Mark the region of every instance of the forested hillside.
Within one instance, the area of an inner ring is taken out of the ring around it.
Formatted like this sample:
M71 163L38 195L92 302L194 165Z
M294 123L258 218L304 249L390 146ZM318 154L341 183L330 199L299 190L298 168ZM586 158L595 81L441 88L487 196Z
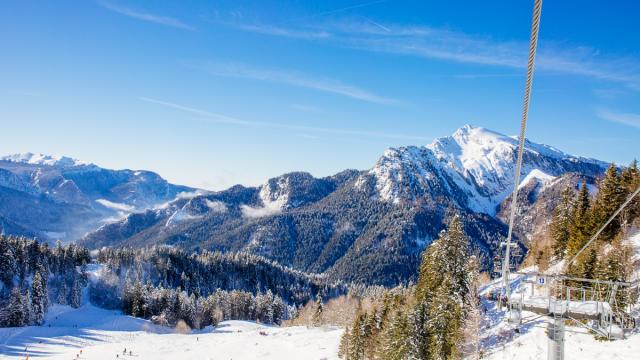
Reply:
M86 284L87 279L84 269L86 265L90 260L88 250L72 244L64 247L59 245L51 249L48 244L22 238L0 235L0 326L13 326L38 325L42 323L50 303L67 304L77 308L81 304L82 290Z

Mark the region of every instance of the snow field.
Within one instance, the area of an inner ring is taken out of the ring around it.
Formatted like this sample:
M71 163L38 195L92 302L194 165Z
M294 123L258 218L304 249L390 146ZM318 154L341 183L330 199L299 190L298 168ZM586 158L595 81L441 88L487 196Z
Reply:
M106 310L87 305L77 309L57 305L51 308L44 326L0 329L0 359L25 359L25 346L31 359L117 359L232 359L236 360L251 359L337 359L337 349L343 329L337 328L274 327L244 321L225 321L215 328L210 327L187 334L177 333L172 329L154 325L148 321L123 315L119 312ZM127 353L122 355L126 347Z

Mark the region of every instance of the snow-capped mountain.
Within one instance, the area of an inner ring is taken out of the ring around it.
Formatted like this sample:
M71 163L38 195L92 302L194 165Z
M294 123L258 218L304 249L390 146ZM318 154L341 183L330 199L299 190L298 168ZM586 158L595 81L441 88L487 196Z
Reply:
M26 153L19 153L0 157L0 161L37 165L41 165L61 167L88 166L94 164L87 163L79 160L64 156L37 154L28 152Z
M421 147L410 146L387 150L369 173L374 177L380 199L397 203L415 200L425 196L445 196L456 201L458 206L467 207L474 211L494 215L497 207L513 190L518 140L480 127L465 125L452 135L434 140L431 144ZM595 160L569 155L549 146L526 141L523 157L522 175L524 183L534 177L547 179L569 172L577 172L592 176L601 172L606 163Z
M454 210L461 215L467 231L487 267L506 232L506 226L501 215L508 206L505 201L513 188L517 140L486 129L466 125L452 135L437 139L427 146L411 146L387 149L370 171L348 170L331 177L315 178L309 174L297 172L276 177L257 187L236 186L224 191L202 194L186 199L179 199L161 207L130 215L120 221L105 225L81 240L88 247L113 246L147 246L153 244L168 244L194 249L248 251L304 271L325 272L334 279L352 280L390 285L414 277L421 250L434 239ZM556 178L575 173L584 178L593 178L603 173L606 163L569 155L548 146L526 141L522 175L522 194L530 200L526 208L518 213L523 219L527 218L527 209L545 209L553 205L554 197L544 195L544 206L534 206L537 195L549 185L555 190L543 194L554 194L559 188L552 186ZM529 239L523 227L522 244ZM544 221L543 214L539 211L538 221Z
M93 230L103 223L121 218L133 212L144 210L175 198L180 193L194 190L190 188L171 184L155 173L147 171L117 170L105 169L93 164L68 157L27 153L4 156L0 158L0 217L4 219L5 225L0 230L9 232L8 227L24 229L23 234L51 240L72 240L81 237L85 232Z

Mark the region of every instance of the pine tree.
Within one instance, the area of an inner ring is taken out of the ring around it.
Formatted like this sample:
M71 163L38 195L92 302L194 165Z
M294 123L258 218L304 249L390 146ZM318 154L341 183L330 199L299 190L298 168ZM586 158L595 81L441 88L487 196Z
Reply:
M428 314L428 308L426 304L422 303L416 303L408 316L408 320L410 328L409 333L409 354L411 358L420 359L428 359L430 355L429 350L429 334L427 325L429 321Z
M429 311L431 320L427 327L430 337L430 352L433 359L444 359L457 358L458 346L461 337L462 311L461 300L451 296L454 285L454 280L452 276L444 274L444 279L437 290L429 306Z
M16 263L15 259L14 254L10 245L7 237L0 235L0 280L4 285L6 289L11 289L13 286L13 279L16 268Z
M32 297L33 319L35 324L40 325L44 322L44 318L46 314L48 306L48 298L46 282L47 282L47 278L44 271L41 267L35 274L32 281L32 287L31 291Z
M77 275L74 280L72 290L71 289L71 294L70 305L75 308L79 308L81 304L82 296L82 288L80 283L80 279Z
M418 301L423 301L428 302L443 281L445 274L450 277L451 283L451 293L462 295L466 292L466 267L469 257L469 245L470 241L464 231L460 218L456 215L451 220L446 231L441 232L439 238L423 253L423 257L419 273L419 278L417 284L417 293Z
M351 329L347 326L341 338L339 345L338 352L338 356L341 358L349 359L348 354L349 356Z
M144 317L143 308L143 301L142 284L139 278L135 282L131 291L131 315L135 317Z
M24 309L23 298L18 288L14 287L11 292L8 308L6 309L7 313L6 326L13 327L19 327L25 325L25 318Z
M27 325L31 325L33 321L33 315L32 300L31 293L29 289L27 289L24 296L24 324Z
M364 359L365 342L365 338L362 330L363 330L365 319L365 314L358 308L349 337L348 343L347 358L349 360L359 360Z
M553 216L550 228L553 245L554 255L559 258L563 258L566 251L570 235L570 229L572 225L572 214L574 194L572 188L568 186L562 191L560 203L556 207L554 210Z
M574 204L572 212L574 220L569 229L569 238L567 244L567 256L571 256L577 253L588 239L590 233L592 228L591 215L590 211L591 203L589 194L586 182L583 182L580 189L576 202Z
M640 186L640 171L638 168L637 160L634 160L622 173L621 177L623 186L626 188L626 193L631 194L637 190ZM633 221L636 217L640 216L640 197L636 196L623 212L621 216L621 222L627 225Z
M375 339L377 335L377 328L376 321L375 308L373 311L365 314L365 318L363 323L361 332L363 336L364 340L364 357L367 359L373 359L376 352L375 343Z
M60 285L58 291L57 303L63 305L67 305L67 296L68 298L67 290L66 281L62 280Z
M315 304L314 312L312 318L312 325L316 327L320 326L322 324L323 304L322 298L319 292L316 297Z
M599 190L593 205L592 212L593 224L596 229L603 225L615 212L622 204L625 200L627 190L624 186L615 164L611 164L605 173L604 177L600 183ZM611 222L602 232L600 236L606 240L611 241L620 228L620 218L616 217Z
M392 322L385 334L385 337L383 347L383 360L403 360L409 358L411 346L410 339L410 329L407 315L402 309L398 309L396 312Z
M472 256L469 261L467 268L468 278L467 287L468 285L467 293L464 300L464 309L465 315L463 325L463 344L461 344L461 353L465 359L480 359L480 336L482 325L482 313L478 288L479 284L479 264L476 257Z
M426 316L429 320L423 331L428 334L428 350L432 358L437 359L455 358L458 354L458 346L461 340L461 328L464 314L463 307L464 300L469 292L469 282L473 280L470 275L469 239L466 235L459 217L455 215L449 224L447 231L443 231L438 238L423 254L416 291L416 302L426 307Z

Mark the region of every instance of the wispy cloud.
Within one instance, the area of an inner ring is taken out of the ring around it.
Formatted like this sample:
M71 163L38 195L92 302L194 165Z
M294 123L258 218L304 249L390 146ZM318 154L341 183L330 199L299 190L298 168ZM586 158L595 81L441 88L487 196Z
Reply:
M157 15L132 9L109 2L102 1L98 2L101 6L109 10L122 15L140 20L185 30L194 31L197 29L175 18Z
M292 108L299 111L309 113L319 113L323 111L319 108L311 105L299 104L292 104L291 107Z
M521 69L526 67L528 48L528 41L500 41L490 37L433 27L382 24L364 17L362 21L329 21L312 23L297 27L277 27L278 31L273 31L268 35L281 36L291 36L300 31L317 31L321 29L327 36L314 40L330 41L336 45L349 47L366 51L381 52L463 63L496 66ZM542 39L537 58L537 67L541 70L584 76L622 84L636 90L640 90L640 60L628 57L605 56L595 49L550 41ZM250 27L236 26L240 30L251 31Z
M295 136L307 139L311 139L315 140L321 138L317 136L304 133L296 133Z
M335 128L319 127L268 122L254 121L248 121L183 105L172 102L146 97L139 97L141 101L158 105L191 114L210 123L218 123L242 126L279 129L293 130L299 133L327 133L337 135L358 137L375 138L400 139L406 140L423 141L428 139L422 136L392 133L377 131L372 131L354 130Z
M605 120L630 126L640 128L640 114L627 113L623 113L611 111L606 109L597 109L597 116Z
M237 25L236 27L243 30L267 35L279 36L291 38L306 39L320 39L329 37L330 35L328 32L320 30L316 31L312 30L307 31L303 30L290 29L281 27L267 25L247 24L242 25Z
M399 100L394 99L375 94L371 92L358 87L342 83L336 80L324 78L316 78L300 72L275 69L265 69L237 63L228 64L214 63L192 63L187 65L213 75L218 76L241 78L279 83L321 91L373 103L392 105L400 104Z

